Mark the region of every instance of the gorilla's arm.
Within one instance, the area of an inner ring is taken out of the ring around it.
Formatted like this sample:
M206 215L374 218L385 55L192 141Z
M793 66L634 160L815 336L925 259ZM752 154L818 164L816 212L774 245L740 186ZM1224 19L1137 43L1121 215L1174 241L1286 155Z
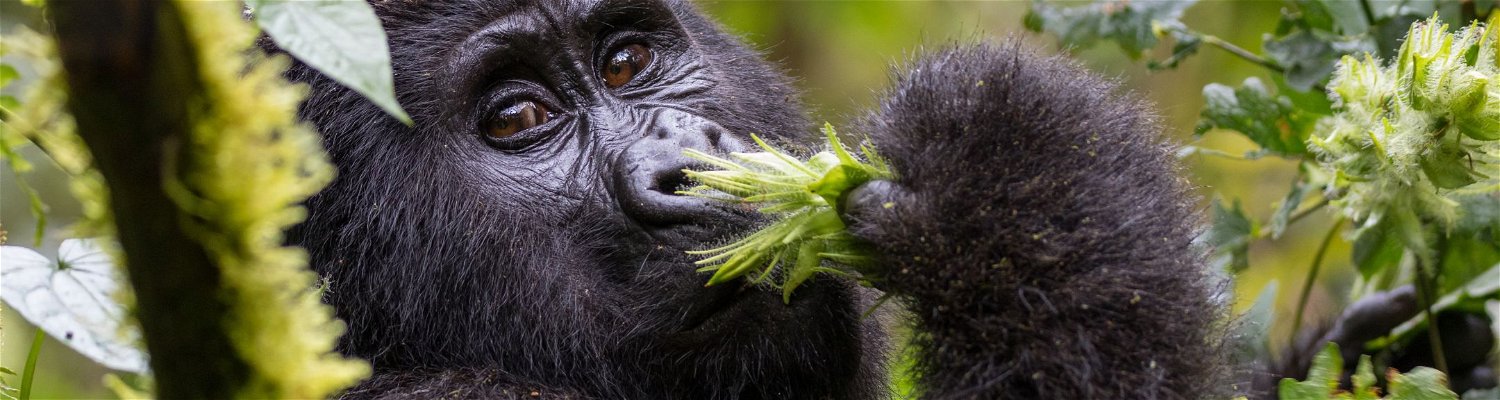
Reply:
M954 49L914 62L863 128L897 174L896 182L877 181L855 190L845 215L853 232L876 246L887 276L878 286L906 301L916 321L919 381L927 398L1178 398L1210 395L1219 389L1220 360L1215 331L1220 308L1211 300L1213 289L1202 269L1201 255L1190 246L1198 220L1189 191L1151 115L1142 104L1116 95L1114 87L1062 58L1038 56L1012 44Z
M414 370L380 373L341 394L340 400L368 399L373 400L390 400L418 398L469 399L489 399L502 400L515 399L538 400L578 400L590 398L575 391L559 389L536 383L525 383L516 377L490 369L460 369L439 370Z

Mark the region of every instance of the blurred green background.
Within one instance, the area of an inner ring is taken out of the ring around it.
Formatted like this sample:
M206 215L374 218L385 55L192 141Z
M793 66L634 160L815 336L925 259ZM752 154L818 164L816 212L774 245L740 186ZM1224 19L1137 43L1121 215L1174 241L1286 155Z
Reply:
M1029 3L1022 1L925 2L865 1L699 1L699 6L795 77L814 118L840 126L877 102L877 92L889 84L889 68L929 49L982 41L1019 40L1049 52L1070 52L1096 73L1118 80L1125 90L1152 101L1161 115L1165 134L1183 143L1196 141L1191 134L1203 101L1200 90L1207 83L1237 84L1248 76L1265 76L1265 71L1213 48L1206 48L1174 70L1152 72L1111 45L1075 50L1049 36L1025 31L1020 25ZM1320 213L1300 223L1317 229L1292 229L1278 240L1257 241L1251 252L1252 268L1239 276L1235 285L1237 311L1243 310L1269 281L1279 281L1278 315L1292 315L1296 294L1321 234L1333 218ZM1205 212L1212 197L1241 198L1250 216L1268 216L1294 179L1294 164L1273 158L1250 162L1197 156L1184 160L1201 195ZM1207 1L1191 7L1182 19L1188 26L1258 52L1261 32L1271 31L1283 6L1278 1ZM49 338L39 363L34 395L38 398L112 398L101 384L103 369ZM65 227L77 219L80 210L68 191L65 175L34 152L25 153L39 168L22 177L36 187L50 206L50 231L39 251L53 257L57 244L68 235ZM1346 244L1336 240L1309 306L1307 320L1320 320L1337 311L1346 298L1341 291L1353 278ZM7 170L0 173L0 220L13 245L31 246L29 235L35 223L15 182L16 176ZM0 327L3 343L0 365L20 372L34 329L7 309ZM19 25L34 25L41 14L12 0L0 0L0 32L10 33ZM1240 153L1254 146L1237 135L1209 133L1199 145ZM1290 325L1285 317L1272 330L1273 343L1286 337ZM1164 56L1168 46L1158 46L1159 56ZM19 378L6 380L19 385Z

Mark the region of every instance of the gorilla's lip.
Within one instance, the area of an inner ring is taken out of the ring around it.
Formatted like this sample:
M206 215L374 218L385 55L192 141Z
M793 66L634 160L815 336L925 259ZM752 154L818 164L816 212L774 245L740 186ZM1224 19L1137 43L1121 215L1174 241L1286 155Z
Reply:
M755 290L747 285L727 285L717 288L708 288L714 291L702 302L706 304L690 314L684 321L682 331L693 331L703 326L714 317L722 314L746 299L753 297Z

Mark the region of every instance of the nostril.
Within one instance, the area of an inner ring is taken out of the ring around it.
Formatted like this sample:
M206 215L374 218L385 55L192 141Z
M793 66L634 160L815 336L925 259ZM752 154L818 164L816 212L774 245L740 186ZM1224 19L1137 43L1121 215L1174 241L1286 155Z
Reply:
M622 174L616 182L620 205L627 215L639 222L654 226L663 226L695 223L711 219L722 219L723 210L708 204L706 200L692 196L677 195L678 190L684 189L692 183L683 169L698 169L684 157L661 157L659 152L626 152L619 167Z
M647 189L669 195L676 195L678 191L687 189L693 183L688 177L684 170L691 167L684 164L681 168L669 168L656 171L650 184Z

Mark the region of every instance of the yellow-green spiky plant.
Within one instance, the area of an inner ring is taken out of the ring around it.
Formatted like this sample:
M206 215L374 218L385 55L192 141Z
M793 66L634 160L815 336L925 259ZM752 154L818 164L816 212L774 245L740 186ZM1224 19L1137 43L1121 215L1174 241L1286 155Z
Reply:
M1493 192L1500 188L1500 80L1495 79L1500 71L1499 42L1493 18L1488 26L1476 23L1453 34L1436 17L1412 25L1394 62L1384 65L1367 55L1362 59L1344 56L1329 87L1341 111L1322 122L1328 135L1309 138L1310 148L1333 178L1328 197L1364 229L1387 223L1419 258L1430 254L1422 226L1429 223L1446 232L1461 216L1458 197Z
M848 192L869 181L894 178L889 168L870 146L861 146L860 150L863 160L844 148L832 126L826 123L822 130L830 149L802 161L768 144L757 136L750 135L763 152L753 153L731 153L727 159L690 149L683 154L720 169L709 171L685 170L687 176L703 184L678 193L726 202L758 205L759 212L774 216L776 221L747 236L724 246L687 253L706 257L698 262L701 272L715 272L706 285L723 283L748 275L752 283L765 283L779 270L780 282L772 283L781 287L784 301L789 301L793 290L815 274L821 272L851 276L863 280L873 279L861 267L869 265L869 258L856 238L848 233L838 211ZM823 260L835 262L825 267Z

